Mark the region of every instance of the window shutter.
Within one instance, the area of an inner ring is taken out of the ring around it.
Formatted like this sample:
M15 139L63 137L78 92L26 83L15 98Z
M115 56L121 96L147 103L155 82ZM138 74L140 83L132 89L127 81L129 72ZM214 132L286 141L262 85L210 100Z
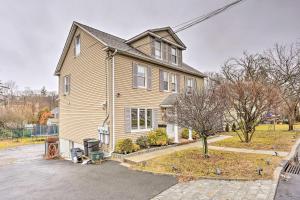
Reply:
M182 66L182 51L178 49L177 52L178 50L178 66Z
M158 109L153 109L152 112L152 125L153 129L157 129L158 127Z
M159 72L159 90L162 91L163 91L163 70L160 69Z
M176 74L177 82L177 91L179 94L181 90L180 85L180 75L178 74Z
M147 68L147 90L152 90L152 69L149 65Z
M167 49L168 45L166 43L162 42L162 55L163 61L167 61Z
M168 44L167 49L168 53L167 54L168 59L168 63L171 63L171 46L169 45Z
M155 39L152 37L150 37L151 42L150 40L151 48L151 56L155 57Z
M133 79L133 81L132 79L133 83L133 88L137 88L137 64L135 63L133 63L133 73L132 71L133 77L132 75Z
M125 108L124 119L125 128L125 132L131 132L131 109L129 108Z

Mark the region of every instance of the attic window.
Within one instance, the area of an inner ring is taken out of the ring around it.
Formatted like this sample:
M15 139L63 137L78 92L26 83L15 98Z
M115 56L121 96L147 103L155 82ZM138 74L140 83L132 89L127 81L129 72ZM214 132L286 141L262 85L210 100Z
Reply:
M154 44L155 56L156 58L161 59L162 57L162 52L161 54L162 49L161 46L161 42L156 40L155 40Z
M171 48L171 60L172 64L177 64L178 62L177 49L172 47Z
M80 35L77 35L75 38L75 55L76 57L79 56L80 52Z

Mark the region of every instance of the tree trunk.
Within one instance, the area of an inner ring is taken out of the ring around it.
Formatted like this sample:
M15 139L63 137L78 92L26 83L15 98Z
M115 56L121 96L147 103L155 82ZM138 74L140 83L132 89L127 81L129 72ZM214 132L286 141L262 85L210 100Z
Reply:
M290 116L289 119L289 129L287 130L291 131L295 130L293 129L294 121L294 120L292 116Z
M209 158L208 152L208 148L207 137L203 137L203 141L204 155L205 158Z

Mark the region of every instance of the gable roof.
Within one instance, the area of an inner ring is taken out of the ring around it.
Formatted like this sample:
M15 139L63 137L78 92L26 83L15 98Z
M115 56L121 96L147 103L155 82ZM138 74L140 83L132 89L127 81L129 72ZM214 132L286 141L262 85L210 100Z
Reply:
M71 43L73 36L75 33L77 28L79 27L80 28L88 34L90 35L100 42L105 46L110 49L115 49L118 53L130 56L141 59L161 65L165 66L169 68L188 73L198 76L202 77L206 77L204 74L190 66L184 63L183 63L181 67L177 67L163 62L153 58L151 56L147 55L127 44L127 40L121 38L104 32L83 24L77 22L73 22L72 26L70 31L66 42L61 56L58 63L55 71L55 75L59 75L59 72L61 68ZM159 31L161 30L155 29L151 29L155 31Z
M178 47L181 49L185 50L186 48L185 44L184 44L176 34L171 27L164 27L160 28L150 29L143 32L127 40L126 43L129 44L139 39L148 35L151 35L157 38L161 39ZM175 43L167 39L169 36L170 35L162 36L161 36L155 33L161 31L167 31L173 38L178 44Z

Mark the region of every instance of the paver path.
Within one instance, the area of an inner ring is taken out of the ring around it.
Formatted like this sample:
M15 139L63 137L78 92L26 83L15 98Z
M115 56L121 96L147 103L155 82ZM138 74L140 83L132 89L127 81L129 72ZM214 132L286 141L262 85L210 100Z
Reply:
M179 183L175 185L153 198L152 200L173 200L177 199L186 200L270 200L274 198L276 187L276 183L271 180L245 181L235 181L215 180L204 179L200 180L183 183Z
M189 143L191 144L181 145L164 149L156 151L150 152L144 154L128 157L126 159L127 162L134 163L138 163L146 161L152 159L156 157L161 156L175 152L191 148L198 147L198 148L202 146L202 142L198 141L199 142ZM231 137L233 136L229 136L221 135L221 136L209 139L208 138L208 143L211 143L226 139Z
M257 150L249 149L239 148L225 147L213 146L209 146L209 149L224 151L238 152L243 153L249 153L262 154L271 155L275 155L275 151L269 150ZM288 155L290 153L288 152L276 151L278 154L278 156L284 157Z

